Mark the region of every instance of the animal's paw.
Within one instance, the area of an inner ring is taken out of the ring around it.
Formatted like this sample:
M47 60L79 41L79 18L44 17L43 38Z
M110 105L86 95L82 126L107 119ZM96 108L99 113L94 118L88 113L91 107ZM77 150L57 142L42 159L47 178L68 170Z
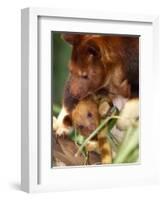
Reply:
M60 125L55 132L56 135L59 136L63 135L67 135L72 132L72 128L71 127L67 127L63 125Z
M98 152L99 146L98 147L98 142L96 141L89 141L86 146L87 151L93 151Z
M109 103L106 101L104 101L100 103L99 108L99 113L101 117L105 117L106 116L108 112L111 107Z
M72 127L68 126L65 125L64 122L59 120L54 117L53 118L53 130L56 136L67 135L72 132Z
M64 107L63 107L58 117L58 118L53 117L53 129L54 133L56 136L67 135L72 132L73 128L72 130L72 125L71 120L69 116L69 114Z

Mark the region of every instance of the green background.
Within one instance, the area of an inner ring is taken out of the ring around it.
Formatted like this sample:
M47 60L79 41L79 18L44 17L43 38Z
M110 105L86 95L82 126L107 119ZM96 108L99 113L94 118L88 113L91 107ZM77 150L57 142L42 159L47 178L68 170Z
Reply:
M65 82L67 80L68 76L68 63L71 55L71 51L72 49L70 45L64 41L62 37L62 33L54 32L51 33L52 43L52 98L53 104L60 106L61 106Z

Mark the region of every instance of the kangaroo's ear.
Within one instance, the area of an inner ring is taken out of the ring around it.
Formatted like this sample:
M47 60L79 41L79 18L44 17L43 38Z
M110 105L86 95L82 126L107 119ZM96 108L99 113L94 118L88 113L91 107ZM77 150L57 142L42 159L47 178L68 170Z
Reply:
M71 115L67 115L65 116L63 121L64 125L68 126L72 126L73 125Z
M67 42L72 45L77 44L80 42L83 36L84 35L79 34L65 33L67 34L62 34L62 38Z

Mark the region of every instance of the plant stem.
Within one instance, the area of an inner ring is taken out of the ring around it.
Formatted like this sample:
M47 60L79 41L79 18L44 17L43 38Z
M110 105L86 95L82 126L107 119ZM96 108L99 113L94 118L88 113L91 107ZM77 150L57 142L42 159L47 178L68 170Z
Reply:
M138 126L136 127L130 127L127 131L124 139L121 145L120 146L117 154L116 157L113 162L116 163L121 163L125 162L126 158L127 160L130 153L131 153L133 149L134 149L138 146L139 140L139 130Z
M110 131L109 135L112 139L114 143L118 146L120 142L118 140Z
M127 159L125 161L126 163L130 163L135 162L138 160L139 156L139 144L129 155Z
M109 135L108 138L108 139L114 151L117 152L117 147L113 140Z
M117 119L120 117L118 116L114 116L115 112L116 111L113 111L112 115L107 117L106 119L102 121L102 123L94 130L96 131L94 131L90 134L88 138L86 138L86 139L80 147L76 154L75 155L75 156L79 156L78 155L90 140L97 134L98 134L99 131L107 124L110 119Z

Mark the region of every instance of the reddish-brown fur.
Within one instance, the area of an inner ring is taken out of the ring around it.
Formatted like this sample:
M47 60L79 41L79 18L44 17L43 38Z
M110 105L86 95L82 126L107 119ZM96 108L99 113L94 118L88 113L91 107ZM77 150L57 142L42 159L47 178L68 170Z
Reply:
M63 36L66 41L72 45L72 54L71 59L69 63L69 78L65 87L64 104L68 111L71 111L77 103L80 100L84 98L90 94L95 93L104 88L114 99L114 96L119 95L129 98L133 96L138 96L139 88L139 41L138 37L117 36L95 35L88 34L83 35L79 34L65 34Z

